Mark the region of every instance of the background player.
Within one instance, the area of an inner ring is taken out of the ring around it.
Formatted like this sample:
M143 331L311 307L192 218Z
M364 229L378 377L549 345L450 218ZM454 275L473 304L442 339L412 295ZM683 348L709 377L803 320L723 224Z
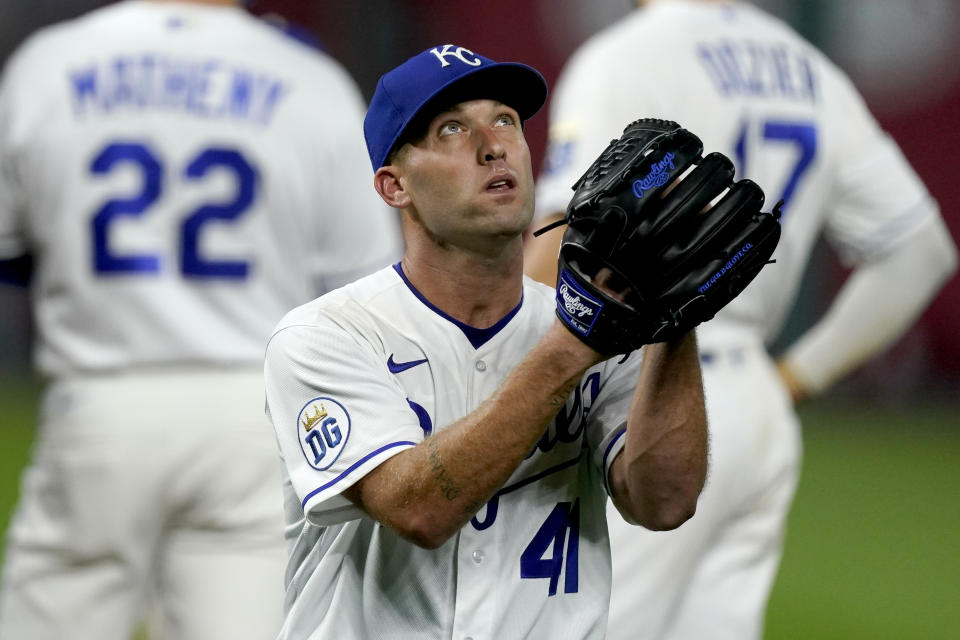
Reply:
M123 2L35 34L9 59L0 92L0 255L11 259L31 253L37 262L32 285L37 333L36 364L51 379L43 400L38 439L9 535L0 605L0 636L4 639L128 639L148 594L155 597L161 621L152 638L274 638L281 622L283 565L281 477L274 436L263 416L262 353L271 329L290 307L395 259L400 249L395 216L371 193L361 134L364 102L353 82L337 64L226 2Z
M890 137L884 134L845 75L786 25L745 3L688 1L653 2L589 40L571 58L560 77L551 103L548 169L538 182L538 226L563 212L570 197L570 187L626 121L640 116L670 118L700 135L706 149L724 151L737 161L738 176L749 176L763 187L770 203L784 199L783 237L769 268L712 321L698 328L711 433L711 471L695 517L675 532L653 534L611 521L614 582L609 629L610 639L759 638L762 632L763 614L780 557L785 520L797 481L801 454L799 426L791 402L816 394L890 344L912 323L956 267L956 253L935 204ZM777 336L792 305L813 244L821 232L854 270L825 316L789 348L775 368L763 347ZM527 249L527 272L545 282L554 283L560 230L533 239Z
M690 516L706 467L706 438L696 346L691 330L676 340L605 361L559 323L553 290L522 277L522 233L533 216L533 175L522 123L539 109L547 94L543 78L529 66L497 63L456 45L441 45L413 57L381 78L365 119L365 132L378 194L401 212L406 251L401 262L292 311L279 325L266 351L267 406L287 468L286 507L290 559L287 574L287 617L281 638L363 637L603 638L609 592L609 561L604 510L608 490L630 519L653 528L672 528Z

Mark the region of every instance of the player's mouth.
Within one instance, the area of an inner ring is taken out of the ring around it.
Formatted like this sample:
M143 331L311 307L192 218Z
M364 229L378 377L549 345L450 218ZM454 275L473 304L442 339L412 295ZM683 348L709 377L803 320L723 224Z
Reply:
M515 187L515 182L511 175L498 175L488 181L485 185L485 191L497 193L500 192L507 192L511 190Z

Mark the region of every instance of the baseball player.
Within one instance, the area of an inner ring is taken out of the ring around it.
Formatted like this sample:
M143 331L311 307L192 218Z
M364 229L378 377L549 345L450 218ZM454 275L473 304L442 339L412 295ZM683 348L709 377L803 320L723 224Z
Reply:
M771 265L735 301L698 329L711 438L711 470L695 516L677 531L655 534L611 522L613 581L609 634L610 639L761 638L765 607L780 558L785 520L797 482L801 458L799 425L791 403L820 392L900 336L956 268L956 253L935 203L894 142L879 127L847 77L822 54L783 23L746 3L683 0L638 2L643 7L588 41L572 56L562 72L551 105L547 169L538 182L536 227L560 215L570 199L570 188L596 155L631 117L668 117L697 132L706 148L727 152L736 162L738 172L762 185L769 201L783 200L782 237ZM812 248L821 232L854 270L827 314L774 364L763 347L777 336L790 309ZM531 240L526 271L545 282L555 283L559 231Z
M37 440L7 541L0 602L0 639L127 640L149 599L160 612L152 638L262 640L276 635L282 619L282 481L273 433L263 415L262 357L271 329L289 308L396 259L400 240L396 216L370 192L361 132L364 100L342 67L228 2L134 2L117 3L34 34L9 60L0 87L0 256L16 267L28 253L35 259L32 290L36 328L35 362L49 382L42 402Z
M522 125L543 104L547 88L541 74L523 64L495 62L462 46L446 44L421 52L381 77L365 118L365 135L379 197L401 212L406 251L400 262L291 311L279 324L266 350L267 411L275 428L286 470L285 495L288 551L286 618L280 638L603 638L611 577L604 511L608 493L629 519L652 529L673 529L690 516L705 472L707 443L694 333L608 360L576 338L557 316L553 290L522 276L522 233L533 216L534 182Z

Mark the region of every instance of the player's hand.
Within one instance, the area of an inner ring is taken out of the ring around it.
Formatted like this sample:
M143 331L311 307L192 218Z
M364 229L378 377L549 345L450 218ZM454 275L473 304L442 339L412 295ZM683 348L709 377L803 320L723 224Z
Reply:
M631 291L628 284L618 281L614 273L611 269L605 267L600 269L592 280L592 284L612 298L622 303L626 303L627 294Z
M804 387L798 378L790 368L785 361L781 359L777 363L777 370L782 382L790 395L794 405L796 405L807 399L808 395Z

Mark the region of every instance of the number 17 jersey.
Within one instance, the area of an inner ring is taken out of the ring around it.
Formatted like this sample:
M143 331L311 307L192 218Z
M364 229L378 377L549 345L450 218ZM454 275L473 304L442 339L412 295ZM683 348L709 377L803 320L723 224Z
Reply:
M399 248L398 222L374 193L362 137L363 100L354 83L336 62L237 8L125 1L43 30L31 37L9 61L0 88L0 259L32 253L38 266L32 286L39 342L35 357L42 372L57 375L169 364L259 365L271 328L288 309L394 260Z
M773 257L777 263L763 270L748 288L700 329L701 336L725 325L745 327L768 342L776 337L793 304L808 260L821 231L845 261L855 266L887 251L937 214L936 204L891 137L882 130L845 74L785 23L744 2L709 3L672 0L653 2L587 41L568 61L552 93L547 168L538 181L537 200L538 216L564 211L572 194L570 187L611 140L617 138L626 124L640 117L657 117L675 121L702 139L705 152L718 151L733 159L738 178L751 178L764 189L767 211L783 199L782 237Z

